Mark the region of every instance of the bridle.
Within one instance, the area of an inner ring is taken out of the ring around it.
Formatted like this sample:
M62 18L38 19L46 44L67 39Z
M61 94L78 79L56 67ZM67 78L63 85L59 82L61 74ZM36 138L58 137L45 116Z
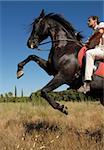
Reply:
M72 42L76 42L76 44L82 47L83 45L83 43L78 43L77 39L71 39L73 38L70 39L66 38L68 39L63 40L65 39L53 40L54 41L51 40L46 42L40 43L39 42L39 46L42 45L48 44L49 43L53 43L61 41L65 41ZM48 49L44 50L37 47L38 48L34 48L40 51L49 51L51 49ZM65 32L69 34L67 30L64 28L64 30L67 31ZM51 29L55 28L55 26L54 26L49 29ZM71 37L72 37L72 36L71 35Z

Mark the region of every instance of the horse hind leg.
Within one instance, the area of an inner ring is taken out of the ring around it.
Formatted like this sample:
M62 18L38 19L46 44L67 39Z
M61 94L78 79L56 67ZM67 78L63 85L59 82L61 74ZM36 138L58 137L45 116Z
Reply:
M47 94L57 88L63 84L64 84L63 81L63 79L59 76L61 75L57 75L41 90L41 96L46 99L49 104L55 109L56 109L67 115L68 113L67 107L63 106L65 105L60 105L59 103L54 100L52 96L49 96L49 94Z

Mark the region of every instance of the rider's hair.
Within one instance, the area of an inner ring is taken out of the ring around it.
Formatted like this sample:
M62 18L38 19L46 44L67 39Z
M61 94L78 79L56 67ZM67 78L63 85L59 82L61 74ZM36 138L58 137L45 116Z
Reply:
M93 20L97 20L97 24L99 24L100 23L99 18L98 16L91 16L87 19L92 18Z

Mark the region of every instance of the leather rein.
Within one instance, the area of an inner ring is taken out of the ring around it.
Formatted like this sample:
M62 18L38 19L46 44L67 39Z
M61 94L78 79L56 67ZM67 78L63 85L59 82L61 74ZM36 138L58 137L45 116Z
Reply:
M79 43L75 40L77 39L64 39L66 40L62 39L63 40L59 39L61 40L57 40L51 41L51 40L46 42L40 43L39 46L42 45L43 45L50 43L54 42L53 43L55 42L62 41L74 42L78 43L76 44L82 47L84 45ZM51 49L44 50L37 47L38 48L34 48L40 51L47 51Z

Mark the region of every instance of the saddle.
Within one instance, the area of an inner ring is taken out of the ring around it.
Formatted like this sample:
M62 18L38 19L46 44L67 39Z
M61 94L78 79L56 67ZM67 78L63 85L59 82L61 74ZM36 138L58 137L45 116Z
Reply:
M96 75L104 78L104 60L96 60L94 64L94 74ZM78 54L78 62L80 66L81 69L83 65L83 59L85 58L85 54L87 49L85 45L84 47L81 48Z

